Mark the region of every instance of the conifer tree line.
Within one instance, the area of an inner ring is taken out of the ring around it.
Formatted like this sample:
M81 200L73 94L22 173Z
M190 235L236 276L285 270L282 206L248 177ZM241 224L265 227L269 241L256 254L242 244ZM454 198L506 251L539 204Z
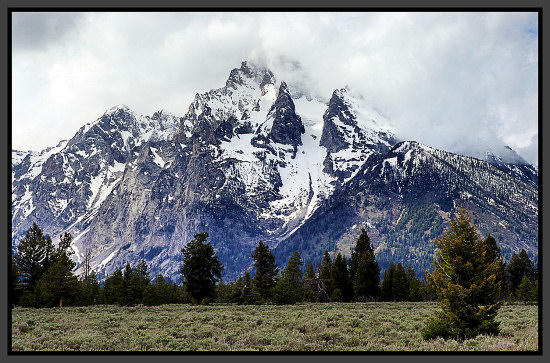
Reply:
M391 262L381 278L380 270L367 232L362 229L349 258L338 252L333 258L326 249L324 256L318 267L311 262L304 263L298 251L291 255L285 267L281 269L275 264L275 257L266 243L260 240L251 256L253 263L253 274L247 270L235 281L226 283L220 278L223 267L209 242L207 233L199 233L182 249L183 263L180 271L183 277L183 283L179 285L161 275L151 277L144 259L133 266L128 262L124 268L106 277L101 284L98 277L89 265L92 255L85 251L81 277L74 274L76 263L70 258L72 237L69 233L61 234L58 246L34 223L13 253L10 272L10 305L41 307L74 306L104 304L133 305L156 305L176 303L206 304L211 303L260 304L291 304L304 302L424 301L437 299L433 285L424 278L420 281L411 266ZM487 261L500 260L496 269L496 279L503 282L499 291L499 298L527 302L538 300L538 270L524 250L513 256L507 266L501 258L500 251L494 238L489 234L483 241L486 248L484 255Z

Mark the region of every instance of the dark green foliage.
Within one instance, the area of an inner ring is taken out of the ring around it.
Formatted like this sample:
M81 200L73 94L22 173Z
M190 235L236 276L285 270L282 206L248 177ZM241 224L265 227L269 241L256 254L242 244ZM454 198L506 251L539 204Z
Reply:
M333 289L333 285L331 273L332 265L330 256L327 250L325 250L323 259L320 268L319 277L322 281L326 289L326 291L329 296L332 294Z
M80 297L82 305L95 305L100 303L100 291L101 291L99 282L96 274L93 270L88 276L86 280L81 281L81 297Z
M525 275L524 275L518 287L517 287L515 295L517 300L527 303L529 301L531 301L533 286L530 279Z
M407 300L410 301L422 301L422 291L423 289L422 282L417 278L413 269L411 266L409 266L406 273L407 275L407 279L409 287L409 295Z
M257 291L264 300L268 300L272 294L272 290L276 284L276 278L278 274L278 270L275 264L275 256L269 251L269 247L260 240L259 243L251 257L255 260L254 265L256 269L255 275L252 284L254 290Z
M122 287L123 283L123 275L121 270L117 270L111 275L106 278L101 292L101 299L104 304L120 304L124 296Z
M534 265L523 248L518 255L514 253L506 269L507 274L510 287L512 293L515 294L524 276L527 276L532 283L534 281L535 271Z
M479 238L475 225L471 225L471 220L465 209L459 209L444 234L435 240L438 247L437 257L434 261L434 273L427 272L427 278L435 290L441 310L436 312L429 320L423 332L424 339L429 339L440 336L446 339L450 338L459 339L472 338L480 334L499 334L499 323L495 321L496 314L501 305L501 301L496 301L500 291L500 282L495 279L500 265L500 259L491 261L486 260L486 245L484 240Z
M384 277L382 280L380 287L380 301L393 301L393 277L396 269L394 264L390 261L390 266L386 269L384 273Z
M489 265L493 261L498 261L498 268L496 272L496 282L501 281L501 297L507 295L508 291L507 287L505 283L506 275L506 269L505 264L502 258L500 248L499 248L495 238L489 233L487 237L484 241L484 247L485 251L484 262Z
M357 241L353 252L352 252L350 264L350 279L353 290L353 294L356 299L375 299L379 295L380 273L380 269L378 264L375 260L374 252L370 243L370 239L365 230L363 228ZM342 290L345 300L347 297L346 291Z
M38 305L48 307L57 306L61 307L64 299L66 305L74 305L78 304L79 292L79 283L78 279L73 273L76 264L69 256L73 253L70 247L72 236L68 233L60 236L60 241L57 248L49 255L49 267L39 280L34 290L34 294L38 301Z
M392 288L393 301L404 301L408 300L409 292L409 287L406 273L403 265L399 262L397 266L393 275Z
M293 304L302 301L304 296L303 279L302 272L300 267L303 263L300 254L296 250L289 259L288 263L283 272L281 277L278 280L274 290L273 301L278 304Z
M288 280L281 276L277 281L275 288L273 290L273 302L280 305L285 304L292 304L296 303L296 297L294 293Z
M35 295L33 295L36 284L47 270L51 263L51 257L54 251L54 247L50 237L44 235L42 231L35 222L29 230L28 230L25 237L21 240L14 258L16 269L20 278L18 284L21 289L21 298L19 303L24 306L37 306L38 302Z
M194 239L187 244L182 250L183 256L183 266L180 271L184 279L184 284L192 298L199 304L205 298L213 298L215 294L215 287L216 283L221 276L223 266L219 261L210 242L205 243L209 233L205 233L194 234Z
M132 270L130 279L128 283L127 290L127 296L128 294L127 303L130 305L139 304L143 302L144 293L147 288L151 283L150 282L149 274L147 265L144 260L140 260L135 268Z
M313 265L311 262L308 262L306 269L306 272L304 278L307 279L312 279L316 278L316 276Z
M331 302L342 302L343 300L343 295L339 288L336 288L333 292L330 299Z
M341 255L339 252L336 257L332 266L331 272L331 276L333 285L333 293L335 289L339 289L342 296L343 301L350 301L352 298L352 288L348 270L346 258Z

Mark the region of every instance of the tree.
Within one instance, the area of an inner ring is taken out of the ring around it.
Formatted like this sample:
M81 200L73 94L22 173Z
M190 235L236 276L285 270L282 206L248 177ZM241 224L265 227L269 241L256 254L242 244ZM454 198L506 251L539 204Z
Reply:
M187 244L182 250L183 255L183 266L180 271L184 279L184 284L187 288L187 290L197 304L201 303L204 299L212 299L215 295L215 287L216 283L221 277L223 266L219 261L210 242L205 243L209 233L203 232L194 235L194 239Z
M346 258L342 256L339 251L332 265L331 271L331 275L333 286L333 293L335 289L339 289L342 296L343 301L350 301L352 298L352 288L350 283L349 274Z
M311 262L308 262L306 269L306 272L304 278L307 279L312 279L316 278L316 276L313 265Z
M384 274L384 278L382 280L380 287L380 299L383 301L393 301L393 278L396 268L391 260L389 267L385 270Z
M392 287L392 293L393 301L404 301L408 300L409 294L409 287L406 272L400 261L395 269L393 276Z
M409 287L409 294L408 301L421 301L422 299L422 294L423 286L421 281L417 278L415 273L412 267L408 266L406 274L407 274L407 279Z
M489 265L493 261L499 261L499 267L496 276L496 282L501 281L501 292L505 292L506 288L505 283L505 273L506 271L504 262L502 258L500 249L494 237L492 237L490 233L484 241L484 252L485 256L483 262Z
M276 284L276 278L278 274L278 269L275 263L275 256L269 251L269 247L260 240L259 243L251 257L255 260L254 265L256 269L255 275L252 284L254 290L258 292L262 299L267 300L272 296L272 291Z
M522 301L526 304L527 302L531 300L533 286L529 278L525 275L524 275L516 291L516 298L521 301Z
M510 285L511 292L515 294L524 276L527 276L532 283L534 280L535 270L532 262L529 258L525 250L523 248L518 255L514 253L507 267L506 271Z
M56 250L50 256L50 265L38 282L35 288L35 294L39 301L41 306L53 306L58 305L62 307L64 298L68 304L75 304L78 298L79 286L78 278L73 274L76 264L69 256L73 253L70 247L72 240L72 236L68 233L60 236L60 241Z
M303 262L300 255L298 251L295 251L291 256L284 271L284 276L288 281L290 285L291 289L296 295L297 301L299 301L303 294L303 275L301 269Z
M103 288L101 292L101 298L104 304L121 304L124 299L125 292L123 290L123 275L121 270L117 270L111 275L106 278L104 284Z
M14 257L15 264L20 278L19 282L22 292L22 299L21 303L24 305L36 305L36 300L33 294L34 289L37 283L49 267L51 262L51 256L54 251L54 247L50 237L44 235L42 231L35 222L32 227L27 231L25 237L22 239L17 247L17 251Z
M436 312L428 321L422 333L425 339L431 339L437 337L460 339L475 337L479 334L499 334L499 323L494 319L502 302L497 300L500 290L501 284L496 278L500 264L499 260L488 261L484 252L486 249L484 240L480 238L465 209L459 208L449 227L440 238L436 238L435 242L438 248L434 262L434 270L432 274L426 271L426 275L436 294L441 310Z
M367 298L372 299L377 297L379 293L380 275L379 265L375 260L374 252L370 243L370 239L363 228L357 241L353 252L352 252L350 268L354 297L363 299ZM343 290L342 292L345 299L346 294Z
M319 276L320 279L324 285L327 295L330 296L332 295L333 287L333 283L331 274L332 266L331 259L329 253L325 248L324 256L320 267Z

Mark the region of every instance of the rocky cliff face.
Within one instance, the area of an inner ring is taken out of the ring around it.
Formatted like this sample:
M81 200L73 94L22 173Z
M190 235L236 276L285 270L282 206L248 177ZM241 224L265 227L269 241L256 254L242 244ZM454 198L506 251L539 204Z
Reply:
M162 110L150 116L138 116L124 106L114 107L94 121L82 127L72 139L38 153L12 151L12 246L16 245L35 220L53 238L65 231L72 233L76 261L81 262L86 249L92 252L92 267L101 274L109 274L141 258L147 261L153 276L160 273L178 280L181 263L181 248L199 232L208 231L214 247L225 267L225 279L235 278L252 264L250 255L261 238L276 251L278 264L284 265L293 251L298 250L307 261L319 262L324 249L348 253L362 226L367 227L381 261L400 260L419 269L425 268L433 253L433 237L440 233L454 206L461 202L472 208L483 232L499 236L502 249L509 254L523 246L536 255L538 243L538 173L532 166L495 158L492 163L432 149L413 142L398 143L390 123L358 95L347 89L335 90L328 104L300 93L293 96L286 83L276 79L272 71L243 62L240 67L232 70L224 87L196 95L186 115L180 118Z

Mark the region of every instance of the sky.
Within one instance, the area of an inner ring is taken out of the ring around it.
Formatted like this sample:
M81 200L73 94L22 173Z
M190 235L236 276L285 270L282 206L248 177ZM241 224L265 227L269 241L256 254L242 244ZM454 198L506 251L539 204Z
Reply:
M18 150L41 150L73 136L81 126L96 119L114 105L125 104L138 114L151 115L157 110L165 109L178 116L184 116L195 94L224 86L232 68L238 68L243 60L270 68L278 79L309 90L320 99L328 100L334 90L347 86L359 93L374 107L392 122L398 137L403 140L416 140L430 146L455 152L488 146L508 145L531 163L538 164L538 14L530 12L442 12L402 12L212 13L189 12L173 13L124 12L54 13L13 12L12 17L12 148Z

